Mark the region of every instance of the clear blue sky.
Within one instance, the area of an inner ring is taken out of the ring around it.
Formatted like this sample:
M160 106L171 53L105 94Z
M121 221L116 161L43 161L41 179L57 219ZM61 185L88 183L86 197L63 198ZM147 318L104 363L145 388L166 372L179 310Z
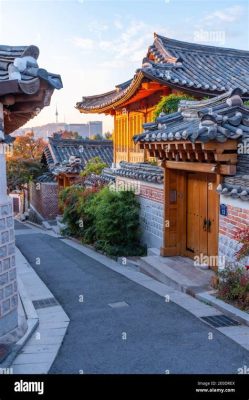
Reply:
M39 66L52 72L61 74L65 88L54 93L51 106L46 108L29 124L34 126L55 121L55 106L58 105L60 121L73 122L84 122L88 120L103 119L105 130L112 128L112 119L108 117L80 114L74 107L76 102L81 100L82 96L100 93L111 90L115 85L132 77L136 69L140 67L142 59L146 53L148 46L152 44L154 32L173 38L181 40L201 42L207 44L244 49L249 49L249 4L247 0L218 0L214 1L196 0L121 0L111 1L79 0L57 1L47 0L31 0L27 1L17 0L0 0L0 44L23 45L36 44L40 49Z

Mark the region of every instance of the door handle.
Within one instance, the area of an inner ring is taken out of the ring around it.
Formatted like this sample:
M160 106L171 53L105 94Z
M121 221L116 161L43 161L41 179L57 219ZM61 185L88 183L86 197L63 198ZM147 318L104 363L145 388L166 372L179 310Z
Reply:
M210 232L211 230L211 225L212 223L210 219L208 219L207 222L206 226L207 224L207 231Z
M207 231L207 222L208 222L206 218L204 218L203 223L203 230L206 231Z

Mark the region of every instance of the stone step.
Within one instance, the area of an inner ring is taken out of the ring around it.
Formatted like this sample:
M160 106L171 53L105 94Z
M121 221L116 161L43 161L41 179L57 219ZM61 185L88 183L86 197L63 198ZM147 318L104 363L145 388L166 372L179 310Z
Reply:
M141 272L145 272L159 281L166 284L174 289L182 291L189 286L193 286L193 283L177 272L168 267L160 262L156 257L151 256L141 257L140 270Z
M166 258L158 256L149 256L145 257L141 257L140 266L140 271L171 287L178 291L185 292L194 296L198 293L207 290L209 287L209 275L203 276L203 272L196 270L194 266L179 257L177 260L175 257L168 257Z

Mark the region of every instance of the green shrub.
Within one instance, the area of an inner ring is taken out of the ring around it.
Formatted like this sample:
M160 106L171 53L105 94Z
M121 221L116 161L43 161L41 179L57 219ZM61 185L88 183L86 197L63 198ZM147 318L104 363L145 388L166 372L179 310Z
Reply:
M92 174L99 175L100 175L102 171L106 166L107 168L107 164L102 161L100 157L97 156L90 159L87 163L84 169L80 174L80 175L84 177Z
M142 255L146 253L145 247L140 245L139 236L140 238L139 221L139 204L133 191L112 191L107 187L100 190L96 189L87 189L82 187L72 186L63 190L60 194L60 206L64 208L63 220L67 225L66 234L79 238L85 243L92 244L99 250L111 256L123 256Z
M178 110L178 106L180 101L183 100L194 100L194 98L190 96L186 95L181 95L171 94L167 96L163 96L159 103L158 103L154 112L154 116L155 120L159 116L161 112L163 112L167 114L175 112Z
M101 250L106 253L113 256L127 256L145 254L145 249L140 245L139 240L140 233L139 228L139 204L136 199L135 194L131 191L110 191L107 187L102 189L88 205L87 211L94 223L95 227L95 244L96 248Z
M94 195L96 193L96 189L87 189L83 187L77 186L71 186L64 189L60 192L59 199L59 204L63 211L63 222L67 224L67 230L63 233L79 238L84 238L84 231L88 228L91 223L87 214L85 210L87 204Z

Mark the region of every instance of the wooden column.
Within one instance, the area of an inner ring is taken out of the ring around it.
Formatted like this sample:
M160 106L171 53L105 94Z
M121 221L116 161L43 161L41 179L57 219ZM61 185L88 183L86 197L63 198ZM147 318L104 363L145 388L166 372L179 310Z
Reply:
M0 144L0 344L5 335L16 328L18 323L17 310L18 301L17 286L15 262L14 223L12 201L7 195L6 163L5 156L5 149L4 144ZM4 121L3 106L0 102L0 137L2 137L4 132Z

